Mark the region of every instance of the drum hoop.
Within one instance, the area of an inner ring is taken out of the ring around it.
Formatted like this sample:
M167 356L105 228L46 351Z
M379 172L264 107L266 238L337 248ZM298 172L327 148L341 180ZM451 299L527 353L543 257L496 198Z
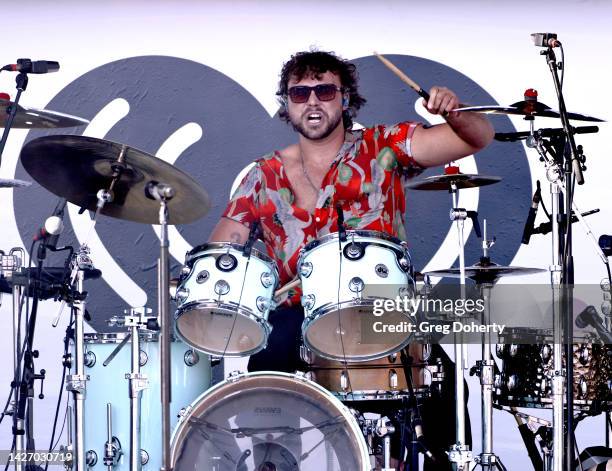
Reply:
M269 336L272 329L271 325L264 316L257 316L252 310L247 307L233 303L221 303L213 301L209 302L193 301L178 308L175 314L175 321L178 321L185 311L191 310L195 307L233 310L238 314L246 317L256 322L264 331L264 342L253 349L234 354L221 351L204 350L202 347L194 345L183 336L178 327L178 322L174 322L174 330L176 334L183 342L196 350L203 352L210 355L219 355L223 354L224 357L238 358L254 354L260 351L266 347Z
M311 345L308 339L307 332L312 322L330 313L336 312L340 309L348 307L360 307L369 305L367 301L359 300L352 300L339 303L329 303L320 307L313 313L305 317L302 326L302 336L304 344L317 355L328 360L343 361L349 359L344 357L337 357L323 352ZM388 351L383 354L374 354L364 357L350 357L350 362L356 363L380 359L404 348L409 344L414 336L414 334L410 334L399 346L394 347L394 351ZM413 319L408 313L405 317Z
M404 397L410 397L411 393L408 389L403 389L392 391L382 390L355 390L349 393L349 392L330 391L334 396L341 397L341 401L352 401L375 400L393 400L400 399ZM427 387L414 387L414 393L422 398L430 396L430 389Z
M346 236L348 240L353 236L369 237L371 238L384 240L392 243L400 247L402 246L402 240L381 231L367 230L346 230ZM306 252L320 245L339 238L339 232L334 232L322 236L313 241L310 242L305 245L303 250ZM315 247L312 247L313 243Z
M210 242L196 246L186 254L185 261L186 264L199 257L200 253L215 250L227 250L228 247L237 251L242 252L244 245L231 242ZM276 262L268 255L255 248L251 248L251 255L253 255L257 258L271 265L276 270Z
M213 386L196 398L189 406L186 413L180 417L175 427L171 437L171 445L170 456L171 466L174 468L176 464L177 454L178 440L182 435L183 430L198 407L195 407L207 397L217 393L229 384L233 384L239 381L260 377L267 377L292 379L297 381L306 387L316 391L322 397L326 398L344 419L348 427L357 439L356 442L358 448L361 453L361 460L364 466L362 471L370 471L369 462L369 454L365 440L359 440L363 435L356 420L348 408L337 398L331 393L315 382L308 379L302 374L293 374L275 371L261 371L257 372L245 373L241 372L235 375L231 375L223 381Z

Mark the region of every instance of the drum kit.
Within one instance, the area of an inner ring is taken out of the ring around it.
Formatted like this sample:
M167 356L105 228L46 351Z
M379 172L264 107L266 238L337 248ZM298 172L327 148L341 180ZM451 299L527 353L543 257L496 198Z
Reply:
M535 469L560 471L558 454L563 455L563 408L563 371L571 369L570 403L587 412L607 412L612 404L612 350L593 341L572 347L572 356L563 355L558 325L543 336L541 345L518 345L512 331L496 351L504 366L496 368L490 336L482 334L482 357L471 370L481 378L482 451L473 457L466 438L464 373L469 369L466 346L459 332L454 339L456 368L454 378L446 378L443 363L431 353L430 338L412 332L363 341L377 318L372 310L381 296L373 295L367 287L385 285L385 299L430 297L429 276L458 278L463 299L467 278L475 281L485 305L481 323L489 323L491 290L500 278L545 271L540 269L497 265L491 261L485 223L481 261L471 266L465 265L464 242L465 221L471 218L475 232L480 233L477 212L458 207L459 191L500 182L500 177L464 174L453 164L443 174L408 183L408 188L420 191L447 191L452 195L451 219L457 228L459 267L416 274L405 242L379 232L343 228L304 246L298 261L299 278L290 286L301 284L304 313L302 358L307 366L304 372L233 373L212 386L212 363L223 357L247 357L265 348L271 329L267 314L276 306L275 298L288 287L279 287L279 274L272 259L254 247L256 227L245 244L213 241L188 251L178 279L169 281L167 225L191 223L203 217L211 206L207 194L190 176L148 153L120 143L76 135L53 135L32 140L21 149L20 162L35 181L62 199L54 217L62 216L66 202L93 213L90 235L100 214L138 223L161 225L157 315L145 308L130 309L108 322L124 332L85 334L84 326L87 319L85 282L98 277L85 239L63 268L43 268L44 249L33 269L20 247L2 254L1 291L13 294L15 380L11 386L14 450L21 453L33 447L33 382L46 376L34 371L33 337L38 300L52 298L70 306L65 355L66 389L72 393L73 405L68 407L64 466L82 471L87 468L187 470L392 470L390 439L401 429L411 432L403 441L408 456L399 456L406 469L419 469L419 452L431 457L423 438L418 404L436 393L445 381L454 381L456 410L456 441L446 453L455 469L506 469L493 450L493 407L509 410L520 424L546 424L539 444L545 458L525 439ZM559 113L530 99L507 107L473 107L456 110L523 115L532 124L531 132L499 135L499 140L530 139L550 169L558 163L543 133L533 130L534 116L559 117ZM81 126L88 123L79 118L44 110L31 110L5 99L2 105L9 111L6 126L49 128ZM396 415L373 419L359 411L365 401L397 405ZM518 412L515 407L553 407L553 424ZM386 324L416 323L415 316L398 308L385 311ZM57 234L50 224L37 242L48 250L56 250ZM558 191L553 192L553 238L558 242ZM29 183L6 179L4 187L25 187ZM568 119L598 121L572 112ZM173 318L169 314L170 296L177 303ZM23 311L33 299L27 322ZM15 463L19 471L27 464Z

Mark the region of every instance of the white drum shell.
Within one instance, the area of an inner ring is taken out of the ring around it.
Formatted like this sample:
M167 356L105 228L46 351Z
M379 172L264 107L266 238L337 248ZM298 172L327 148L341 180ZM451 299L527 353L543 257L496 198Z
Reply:
M273 295L278 282L278 273L276 267L270 258L253 248L250 258L243 255L242 245L227 243L210 243L195 249L187 255L187 263L184 269L187 273L182 276L176 291L178 306L175 325L178 336L187 343L197 349L214 355L231 356L244 356L253 354L265 347L271 327L267 320L270 310L273 306ZM232 269L225 271L218 268L217 260L222 256L234 258L236 264Z

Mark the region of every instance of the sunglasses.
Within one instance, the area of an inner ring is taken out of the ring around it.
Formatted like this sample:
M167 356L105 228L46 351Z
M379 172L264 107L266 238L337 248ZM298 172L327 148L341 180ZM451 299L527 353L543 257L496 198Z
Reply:
M316 97L321 101L332 101L336 96L336 92L342 91L342 88L332 84L320 84L315 86L293 86L288 89L288 96L293 103L299 104L307 102L313 90L314 90Z

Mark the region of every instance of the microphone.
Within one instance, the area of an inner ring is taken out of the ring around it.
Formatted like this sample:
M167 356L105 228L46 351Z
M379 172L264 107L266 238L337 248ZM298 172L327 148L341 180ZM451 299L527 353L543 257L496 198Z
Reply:
M531 35L534 45L538 47L548 47L552 48L561 46L561 42L557 40L557 33L532 33Z
M419 417L413 417L412 424L415 435L417 441L420 445L424 453L428 458L434 462L436 461L435 457L426 445L422 427L422 419Z
M1 70L12 71L24 73L41 74L49 73L58 71L60 67L59 63L55 61L45 61L47 60L32 61L29 59L18 59L16 64L9 64L4 66Z
M251 225L248 237L246 242L243 248L243 255L246 257L250 257L253 245L256 239L259 228L259 221L255 221Z
M527 245L529 242L534 229L534 224L537 212L541 198L541 192L540 183L538 179L537 184L537 188L532 198L532 202L524 228L522 239L522 244Z
M340 241L346 241L347 237L346 236L346 229L344 226L344 213L342 209L340 204L339 203L335 206L338 218L337 222L338 228L339 237Z
M42 240L38 252L38 259L43 260L46 256L46 249L52 250L56 249L59 237L64 228L63 220L64 212L67 202L66 198L60 198L52 215L46 219L44 226L37 231L34 237L34 240Z
M532 235L537 234L543 234L541 235L548 234L552 229L552 222L550 221L548 222L542 223L536 228L532 230ZM595 209L593 210L587 211L581 214L582 217L588 216L599 212L599 209ZM578 217L577 217L572 210L571 223L574 223L578 221Z

